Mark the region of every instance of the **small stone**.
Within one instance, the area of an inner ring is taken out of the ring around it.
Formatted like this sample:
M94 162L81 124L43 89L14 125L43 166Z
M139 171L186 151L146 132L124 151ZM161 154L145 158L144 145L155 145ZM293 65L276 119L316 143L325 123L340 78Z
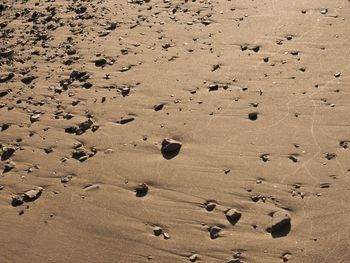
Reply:
M170 235L169 234L164 232L163 235L165 240L166 239L170 239Z
M298 158L297 155L293 154L294 155L290 155L288 158L295 163L298 162Z
M326 152L325 157L327 160L331 160L335 158L336 158L337 155L334 153L327 153Z
M41 193L42 193L43 189L42 187L35 187L37 188L28 191L24 193L24 199L26 202L31 201L33 201L40 197Z
M135 189L136 195L138 197L143 197L147 195L149 189L147 184L145 183L141 183L143 184L139 184Z
M94 184L92 185L88 185L83 188L84 191L90 191L100 189L101 186L98 184Z
M37 78L33 76L28 76L21 79L22 84L23 83L27 85L28 85L35 79Z
M72 175L68 175L61 178L61 183L67 183L72 180L73 176Z
M161 235L163 231L161 227L157 226L155 226L153 230L155 236L160 236Z
M103 58L101 58L96 60L95 61L95 66L100 67L102 67L106 65L107 64L107 60Z
M211 239L215 239L219 237L219 233L222 229L221 228L217 226L214 226L209 228L210 237Z
M214 83L212 84L210 84L208 88L209 88L209 91L217 91L219 89L219 85Z
M231 224L236 224L239 220L241 217L241 213L235 209L229 209L229 210L225 212L225 215L228 220Z
M171 154L176 153L181 149L182 145L182 143L173 139L165 138L162 143L161 152L164 154Z
M281 258L283 261L283 262L287 262L291 259L292 255L289 253L284 253Z
M156 104L158 105L154 105L154 109L155 111L159 111L163 109L164 105L165 104Z
M45 153L48 154L53 152L53 147L48 147L44 149Z
M265 162L269 161L270 155L268 154L262 154L260 157L260 159L264 162Z
M3 172L8 172L13 169L16 165L16 163L12 161L9 162L4 164L4 168Z
M122 125L133 121L136 119L133 117L125 117L127 118L122 118L118 121L116 121L116 123L121 124L122 124Z
M338 72L333 75L337 78L341 76L341 72Z
M330 183L320 183L320 188L329 188L330 187Z
M22 205L24 202L22 198L23 197L21 197L17 195L13 196L12 195L12 200L11 205L14 207Z
M253 112L248 114L248 118L252 121L254 121L258 119L258 113L257 112Z
M3 150L1 157L1 160L4 161L9 159L13 154L16 150L14 147L3 147L2 151Z
M215 64L212 66L212 70L211 71L213 72L220 68L220 64Z
M31 115L30 120L32 123L38 121L41 116L41 114L39 113L37 114L35 114Z
M350 141L340 141L339 146L344 149L348 149L350 145Z
M198 259L198 255L196 254L192 254L189 258L190 262L194 262Z
M272 214L272 223L270 229L269 229L272 234L273 234L282 230L286 228L291 226L291 218L289 214L286 211L280 210Z
M7 123L3 123L1 127L1 131L3 131L7 130L10 126L11 125Z
M207 211L213 211L215 209L216 205L216 204L212 202L208 202L210 203L207 203L205 208L206 208Z

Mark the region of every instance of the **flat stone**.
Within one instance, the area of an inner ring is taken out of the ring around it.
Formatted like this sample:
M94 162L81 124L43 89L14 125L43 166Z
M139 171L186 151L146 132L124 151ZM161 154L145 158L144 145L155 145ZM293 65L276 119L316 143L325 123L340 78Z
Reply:
M94 185L89 185L84 187L84 189L83 187L84 191L90 191L100 189L101 186L98 184L92 184Z
M122 124L122 125L133 121L136 119L133 117L125 117L127 118L122 118L118 121L116 121L116 123L121 124Z
M43 189L42 187L37 187L34 189L30 190L26 192L25 192L23 196L25 201L33 201L40 197L41 193L42 193Z

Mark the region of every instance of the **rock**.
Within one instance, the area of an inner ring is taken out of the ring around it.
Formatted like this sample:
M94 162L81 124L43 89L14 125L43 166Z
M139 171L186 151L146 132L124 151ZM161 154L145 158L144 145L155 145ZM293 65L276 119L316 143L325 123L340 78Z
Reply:
M212 71L213 72L219 69L220 68L220 64L215 64L213 65L212 66L211 72Z
M264 162L265 162L269 161L270 157L270 155L268 154L262 154L260 157L260 159Z
M253 112L248 114L248 118L252 121L254 121L258 119L258 113L257 112Z
M130 92L130 87L122 87L124 88L120 88L119 90L123 97L127 96Z
M155 226L153 230L155 236L160 236L161 235L163 231L161 227L157 226Z
M164 105L165 104L156 104L158 105L154 105L154 109L155 111L159 111L163 109Z
M210 203L207 203L205 208L206 208L207 211L213 211L215 209L216 205L216 203L212 202L208 202Z
M326 159L329 160L335 159L337 155L334 153L326 153L325 156Z
M95 155L97 151L96 148L92 147L91 150L92 151L87 151L83 145L81 144L79 144L75 146L72 152L72 158L73 158L82 162Z
M239 220L241 217L241 213L239 212L235 209L229 209L229 210L225 212L225 215L228 220L231 224L236 224Z
M222 229L221 228L217 226L214 226L209 228L210 237L211 239L215 239L219 237L219 233Z
M84 82L86 83L83 83L82 87L86 89L89 89L93 86L92 83L88 82Z
M4 164L4 168L3 172L5 173L8 172L13 169L16 165L16 163L12 161L9 162Z
M268 229L271 234L277 234L280 232L282 232L288 230L288 233L291 226L291 218L289 214L285 211L281 210L278 211L273 213L272 216L272 223L270 227Z
M72 175L68 175L61 178L61 183L67 183L74 177Z
M122 125L133 121L136 119L133 117L125 117L127 118L122 118L118 121L116 121L116 123L121 124L122 124Z
M103 67L107 64L107 60L103 58L101 58L94 61L95 62L95 66L99 67Z
M3 123L1 127L1 131L3 131L7 130L10 126L11 125L7 123Z
M339 78L341 76L341 72L338 72L333 75L337 78Z
M192 254L189 258L190 262L194 262L198 259L198 255L196 254Z
M89 191L96 190L100 188L100 185L98 184L94 184L92 185L88 185L83 188L85 192L86 191Z
M293 154L289 156L288 159L289 159L295 163L299 161L297 155L295 154Z
M65 132L71 134L75 134L77 132L78 128L74 126L70 126L70 127L65 128Z
M3 147L2 151L3 151L1 156L1 160L4 161L9 159L13 154L16 150L14 147Z
M149 189L146 183L141 183L143 184L139 184L135 189L136 195L138 197L143 197L147 195Z
M9 94L10 92L10 90L8 89L6 90L0 90L0 97L3 97Z
M320 188L329 188L330 187L330 183L320 183Z
M350 145L350 141L340 141L339 144L340 147L344 149L348 149Z
M74 132L78 135L81 135L82 134L87 130L91 128L93 124L93 121L90 119L87 120L83 122L78 125L80 127Z
M53 147L49 146L51 147L48 147L44 148L45 153L48 154L53 152Z
M0 76L0 83L4 83L9 81L15 76L14 73L10 73L8 74L4 74L6 75L2 74Z
M212 91L217 91L219 89L219 85L215 83L211 84L210 84L208 88L210 93L211 90Z
M21 79L21 80L24 84L28 85L35 79L37 78L33 76L28 76Z
M13 196L12 197L11 205L14 207L22 205L24 202L22 198L23 197L21 197L17 195Z
M164 232L163 235L164 239L170 239L170 235L168 233Z
M173 139L171 139L167 138L163 140L161 148L161 151L163 155L171 155L176 153L177 154L180 150L182 146L182 143Z
M41 115L39 112L38 114L34 114L30 116L30 120L32 123L38 121L41 116Z
M43 189L42 187L37 187L24 193L23 198L24 196L24 201L28 202L29 201L33 201L40 197L41 193L42 193Z
M284 253L281 258L283 261L284 262L288 262L292 257L293 256L289 253Z
M10 49L6 50L0 50L0 57L4 58L8 58L12 59L12 58L14 54L14 50L9 50Z

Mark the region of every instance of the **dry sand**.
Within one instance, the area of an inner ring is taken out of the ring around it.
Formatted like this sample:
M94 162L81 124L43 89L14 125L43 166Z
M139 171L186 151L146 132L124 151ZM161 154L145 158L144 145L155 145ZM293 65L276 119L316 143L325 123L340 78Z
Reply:
M1 143L0 212L0 263L29 262L228 262L232 263L247 262L267 263L282 262L350 262L350 148L350 25L350 2L346 0L253 0L249 1L223 0L137 0L74 1L70 0L26 1L2 0L0 4L0 107Z

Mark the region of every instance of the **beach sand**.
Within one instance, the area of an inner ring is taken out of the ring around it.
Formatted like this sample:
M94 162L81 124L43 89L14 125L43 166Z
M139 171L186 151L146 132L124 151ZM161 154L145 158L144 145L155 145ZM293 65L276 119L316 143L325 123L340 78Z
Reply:
M55 262L93 263L126 262L198 262L261 263L290 262L303 263L350 262L350 113L350 2L345 0L279 0L246 1L224 0L177 0L33 1L3 0L0 4L0 141L1 145L0 208L0 263Z

